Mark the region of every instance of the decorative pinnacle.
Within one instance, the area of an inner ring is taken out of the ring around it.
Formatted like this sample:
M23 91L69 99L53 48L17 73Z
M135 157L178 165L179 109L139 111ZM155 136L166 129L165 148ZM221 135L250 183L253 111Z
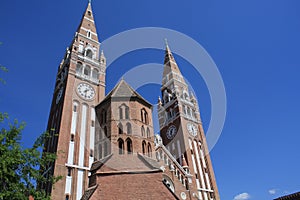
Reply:
M91 3L91 0L89 0L89 3Z
M168 46L168 42L166 37L165 39L165 44L167 48Z

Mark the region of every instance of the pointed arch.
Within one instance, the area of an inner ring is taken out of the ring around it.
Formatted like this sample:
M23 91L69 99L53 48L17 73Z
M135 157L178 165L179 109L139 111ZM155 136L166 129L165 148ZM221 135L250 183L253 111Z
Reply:
M99 75L99 71L98 70L94 68L92 71L92 78L96 80L98 80Z
M141 128L141 134L143 138L145 135L145 129L143 125Z
M133 150L132 145L132 140L129 138L126 139L127 152L128 154L132 154Z
M91 72L91 67L88 65L84 67L84 75L89 76L90 76Z
M124 154L124 141L120 138L119 137L118 142L119 153L120 155Z
M91 49L87 49L86 52L86 56L90 58L93 58L93 51Z
M118 134L123 134L123 127L121 123L119 123L118 126Z
M76 66L76 74L82 74L83 68L83 66L81 62L78 62Z
M129 119L129 107L127 106L125 106L125 119Z
M147 129L147 138L150 138L150 130L148 126Z
M148 114L145 108L142 108L141 111L141 121L146 124L148 124L149 123Z
M142 143L142 152L145 156L146 152L146 142L144 140Z
M127 134L130 134L128 135L132 134L132 128L130 123L129 122L126 124L127 128Z
M152 157L152 150L151 145L152 144L148 143L148 148L147 146L148 152L148 156L151 157Z

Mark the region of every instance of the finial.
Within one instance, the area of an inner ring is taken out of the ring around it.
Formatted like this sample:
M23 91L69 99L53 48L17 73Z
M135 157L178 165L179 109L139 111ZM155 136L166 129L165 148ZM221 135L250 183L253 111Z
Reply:
M165 39L165 44L167 48L168 46L168 42L166 37Z
M89 0L90 5L91 4L91 0Z

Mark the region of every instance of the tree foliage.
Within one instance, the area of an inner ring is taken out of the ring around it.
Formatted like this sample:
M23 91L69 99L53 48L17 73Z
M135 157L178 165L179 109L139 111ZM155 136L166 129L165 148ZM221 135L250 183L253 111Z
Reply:
M19 123L15 120L12 124L8 122L8 115L4 113L0 113L0 121L1 125L0 138L0 199L7 200L5 199L14 200L28 200L28 198L31 194L36 200L45 200L50 198L45 192L36 188L37 183L44 183L49 182L53 183L59 180L60 177L51 177L46 178L40 169L45 167L55 160L56 155L52 153L44 153L42 157L41 149L45 140L50 136L46 133L42 134L35 142L31 148L23 148L20 143L21 137L25 124L23 123Z

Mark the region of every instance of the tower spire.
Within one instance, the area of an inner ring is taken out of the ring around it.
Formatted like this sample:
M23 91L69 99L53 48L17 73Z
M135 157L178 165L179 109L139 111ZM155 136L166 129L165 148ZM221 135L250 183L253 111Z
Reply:
M91 3L91 0L89 0L88 3L88 4L82 18L77 30L77 34L81 34L88 37L89 38L98 42L99 42L97 34L96 26L94 20Z
M165 39L165 46L166 44L165 51L164 66L163 77L167 77L168 75L173 74L172 76L173 78L175 73L181 77L182 77L182 75L178 66L173 55L168 43L167 39ZM182 78L181 82L185 82L184 81ZM164 86L164 83L163 84Z

